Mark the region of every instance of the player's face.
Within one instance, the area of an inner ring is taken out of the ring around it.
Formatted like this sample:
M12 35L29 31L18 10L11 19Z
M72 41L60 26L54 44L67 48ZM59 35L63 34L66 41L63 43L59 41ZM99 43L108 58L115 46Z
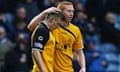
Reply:
M66 18L66 21L69 22L72 20L74 14L74 10L73 5L65 5L64 9L65 8L63 11L64 14Z

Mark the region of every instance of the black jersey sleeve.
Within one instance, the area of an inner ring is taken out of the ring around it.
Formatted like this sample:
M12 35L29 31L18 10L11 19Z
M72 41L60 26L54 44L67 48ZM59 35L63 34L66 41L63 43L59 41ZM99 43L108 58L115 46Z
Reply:
M43 51L44 49L45 44L46 44L49 39L49 30L45 27L42 25L40 25L36 31L33 38L33 48L31 49L40 49L38 50Z

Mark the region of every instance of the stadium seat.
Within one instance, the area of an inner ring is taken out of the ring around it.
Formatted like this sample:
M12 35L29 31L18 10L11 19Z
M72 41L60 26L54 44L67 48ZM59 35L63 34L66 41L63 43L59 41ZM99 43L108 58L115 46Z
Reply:
M109 63L113 63L118 64L118 55L113 53L106 53L105 56L107 60Z
M119 68L117 64L111 64L113 63L109 64L106 72L120 72L118 71L119 69Z
M115 45L108 43L104 43L106 44L102 44L100 48L101 52L106 53L116 53L117 51L117 47Z

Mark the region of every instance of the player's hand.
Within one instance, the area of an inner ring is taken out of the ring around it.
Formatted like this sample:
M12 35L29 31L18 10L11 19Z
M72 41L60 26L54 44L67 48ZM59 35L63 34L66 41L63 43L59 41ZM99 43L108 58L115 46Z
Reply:
M81 72L86 72L86 68L82 68L78 71Z
M49 8L45 10L44 9L44 13L49 14L47 13L52 13L61 12L61 10L55 7L51 7Z

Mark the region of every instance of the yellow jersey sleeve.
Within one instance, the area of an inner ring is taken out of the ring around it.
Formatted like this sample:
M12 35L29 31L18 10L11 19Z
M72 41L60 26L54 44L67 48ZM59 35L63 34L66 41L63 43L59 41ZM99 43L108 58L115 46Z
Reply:
M77 34L76 39L73 45L73 49L76 49L74 50L81 48L81 49L84 48L82 35L80 30L78 28L76 31L76 36Z

